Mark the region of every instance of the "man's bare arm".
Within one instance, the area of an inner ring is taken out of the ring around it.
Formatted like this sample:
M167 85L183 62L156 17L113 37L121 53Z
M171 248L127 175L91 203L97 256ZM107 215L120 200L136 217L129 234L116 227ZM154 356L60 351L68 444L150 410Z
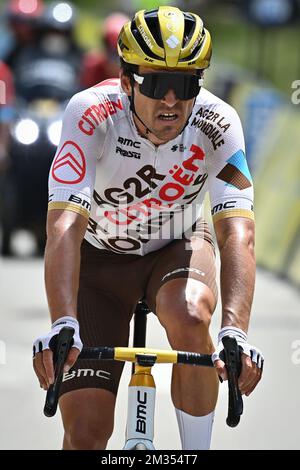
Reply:
M254 252L255 234L255 226L252 220L245 218L239 218L235 217L221 220L215 223L215 230L220 251L221 263L221 286L222 308L222 327L235 327L247 333L248 329L255 284L255 256ZM262 370L257 363L252 363L252 358L245 354L242 354L242 371L239 378L239 387L242 394L250 395L260 380L262 374ZM227 379L227 374L224 362L218 359L215 363L216 368L219 374L223 379Z
M67 315L77 317L77 297L79 280L80 262L80 248L86 229L88 221L85 217L72 211L64 210L52 210L48 212L47 227L47 241L45 255L45 277L46 289L50 313L53 322L60 317Z
M88 220L81 215L71 211L65 210L52 210L48 212L47 225L47 241L45 255L45 279L47 296L52 323L62 317L77 317L77 297L79 282L80 260L80 248L87 226ZM33 365L41 386L47 390L54 381L53 353L51 349L47 348L40 350L38 345L41 338L37 340L36 352L34 356ZM81 349L74 344L65 363L65 373L69 370L77 359ZM77 341L81 342L79 335L79 328L77 321L71 325L75 327L75 336L77 327Z
M254 251L255 237L255 226L254 221L246 218L233 217L222 219L215 223L215 230L220 251L221 265L221 286L222 308L222 327L227 326L234 326L241 329L246 332L248 331L249 320L253 298L255 282L255 255Z

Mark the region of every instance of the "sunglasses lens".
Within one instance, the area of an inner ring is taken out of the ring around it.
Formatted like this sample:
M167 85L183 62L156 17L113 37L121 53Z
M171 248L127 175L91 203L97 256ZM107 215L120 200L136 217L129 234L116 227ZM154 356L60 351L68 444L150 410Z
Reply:
M175 93L178 99L183 100L187 100L196 97L200 90L199 77L195 75L176 73L150 73L148 74L142 75L143 81L140 85L140 92L146 96L153 99L162 99L171 88Z

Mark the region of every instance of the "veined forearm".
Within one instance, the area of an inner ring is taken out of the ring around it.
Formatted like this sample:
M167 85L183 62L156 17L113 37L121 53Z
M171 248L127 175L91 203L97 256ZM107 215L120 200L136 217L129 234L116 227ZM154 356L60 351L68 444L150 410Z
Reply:
M248 328L251 309L253 299L255 280L255 271L256 267L254 249L252 240L246 238L242 240L233 234L228 237L220 252L221 260L221 286L222 308L222 327L227 326L235 326L247 332Z
M46 289L50 313L53 321L62 316L68 315L77 317L77 296L79 280L80 258L80 246L76 236L72 236L72 228L61 236L51 237L48 238L45 254L45 279Z

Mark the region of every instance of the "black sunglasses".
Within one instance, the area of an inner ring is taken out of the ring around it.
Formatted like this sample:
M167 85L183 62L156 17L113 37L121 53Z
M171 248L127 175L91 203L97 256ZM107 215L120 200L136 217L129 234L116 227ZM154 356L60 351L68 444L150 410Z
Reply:
M140 75L133 73L133 78L139 85L140 92L147 97L154 99L163 99L164 97L170 89L173 89L178 99L183 100L188 100L194 98L198 95L203 84L203 79L199 76L186 73L160 72L158 73L149 73Z

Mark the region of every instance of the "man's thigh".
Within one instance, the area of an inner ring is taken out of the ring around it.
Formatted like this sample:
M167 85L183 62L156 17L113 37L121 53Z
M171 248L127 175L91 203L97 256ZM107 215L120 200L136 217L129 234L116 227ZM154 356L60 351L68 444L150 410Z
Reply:
M140 257L107 253L97 249L84 242L81 252L81 266L77 308L78 319L80 326L80 334L83 345L87 347L100 346L127 346L128 342L130 321L137 302L143 296L145 280L143 279L144 271L140 266ZM64 378L61 390L61 394L74 390L89 388L101 388L116 394L123 367L123 362L92 360L79 360Z
M129 334L129 326L131 315L130 311L107 291L98 291L85 287L81 287L78 296L78 319L80 327L80 334L84 347L105 346L111 347L116 346L127 346ZM70 371L64 375L61 391L62 394L75 390L87 388L101 388L116 394L118 389L119 382L123 368L123 362L93 360L81 360L76 362Z
M216 305L217 299L216 270L215 261L215 253L213 245L206 239L196 234L189 240L182 239L173 241L162 250L153 268L150 279L147 286L146 297L150 308L156 312L156 301L159 289L171 280L180 278L189 279L194 279L199 281L210 289Z

